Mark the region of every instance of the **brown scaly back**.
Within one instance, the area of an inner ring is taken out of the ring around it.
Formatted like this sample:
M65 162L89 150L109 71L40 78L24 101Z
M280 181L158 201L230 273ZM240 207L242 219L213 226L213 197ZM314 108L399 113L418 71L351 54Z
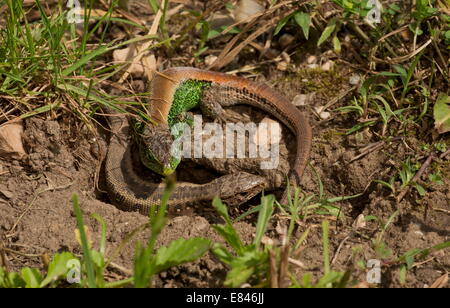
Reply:
M217 72L208 71L187 67L170 68L156 75L152 83L152 108L150 116L158 123L166 125L175 92L179 85L186 80L192 80L207 81L227 89L229 96L232 95L240 98L244 104L248 104L263 110L269 113L285 124L297 136L297 154L293 172L290 179L291 183L298 185L308 160L312 143L312 130L305 115L292 105L288 99L281 95L265 84L253 82L247 79ZM243 96L249 98L242 100Z

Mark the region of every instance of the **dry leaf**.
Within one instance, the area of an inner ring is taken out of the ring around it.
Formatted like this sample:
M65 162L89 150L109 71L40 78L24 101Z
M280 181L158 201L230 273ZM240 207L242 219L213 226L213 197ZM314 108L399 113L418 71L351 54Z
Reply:
M302 106L311 105L315 97L316 93L317 92L311 92L313 93L305 94L300 94L296 95L292 101L292 104L295 106Z
M359 229L364 228L366 227L366 223L365 218L363 214L360 214L355 220L353 224L353 226L355 229Z
M438 97L436 103L434 107L434 112L435 127L439 134L444 134L442 133L450 132L450 96L447 95L443 93L441 93Z
M448 273L445 273L445 274L438 278L430 287L431 288L441 288L445 287L449 280Z
M264 12L264 8L258 1L254 0L241 0L236 7L233 13L237 22L239 22L243 21L247 19L251 16L260 13Z
M0 127L0 157L8 157L16 159L20 159L26 154L23 145L22 141L23 127L21 120L20 122L10 123L12 124L6 124Z
M86 235L87 241L87 243L90 249L92 247L93 243L90 231L88 227L89 226L84 226L84 230ZM78 228L74 230L75 234L75 238L79 245L82 246L81 235L79 230Z
M135 63L131 60L137 55L135 44L131 44L131 46L123 49L120 49L114 50L113 54L113 58L115 63L131 63L129 68L128 69L129 72L135 77L141 77L144 73L144 66L142 62L142 61Z

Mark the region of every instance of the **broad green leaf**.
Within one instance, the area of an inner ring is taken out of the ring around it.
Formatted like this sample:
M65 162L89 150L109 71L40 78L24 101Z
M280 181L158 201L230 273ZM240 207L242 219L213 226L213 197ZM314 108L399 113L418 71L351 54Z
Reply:
M191 262L199 258L205 254L209 249L211 244L210 240L203 238L197 238L183 239L181 238L171 242L168 247L164 246L158 249L156 256L156 271L159 272L174 266L188 262Z
M331 34L332 34L336 27L336 19L333 18L328 24L322 33L318 41L317 46L319 46L328 39Z
M391 257L393 253L391 249L383 242L381 242L374 246L376 254L380 258L387 259Z
M19 274L14 272L10 273L6 272L1 266L0 269L0 288L14 288L25 287L26 283L20 276Z
M11 273L7 273L7 278L8 288L23 288L26 286L26 282L22 279L18 273L14 272L9 272Z
M442 134L450 131L450 98L447 94L441 93L438 98L436 103L434 107L434 113L435 127L440 135L441 134Z
M22 268L21 275L23 279L26 283L26 288L39 288L43 278L41 274L38 270L34 268L32 269L28 267Z
M310 23L311 25L310 15L306 13L302 12L297 12L294 16L294 18L297 23L301 28L306 39L308 39L309 35Z
M58 279L65 275L68 272L69 268L68 269L67 264L70 260L75 259L75 257L72 253L66 252L62 252L64 253L59 253L54 255L53 259L50 263L48 269L47 275L40 285L41 288Z

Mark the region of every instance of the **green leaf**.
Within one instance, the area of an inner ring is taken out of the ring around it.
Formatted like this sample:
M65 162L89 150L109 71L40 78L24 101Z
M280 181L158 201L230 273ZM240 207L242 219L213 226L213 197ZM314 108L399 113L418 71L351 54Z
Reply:
M407 269L406 265L402 264L404 265L401 265L399 273L399 280L401 284L404 284L406 281L406 277Z
M407 267L407 269L411 269L414 264L415 258L418 255L423 251L420 249L415 249L417 248L407 251L404 255L404 260Z
M450 98L447 94L441 93L438 97L437 101L434 107L434 113L435 127L440 135L441 134L442 134L450 131Z
M39 288L43 278L41 274L38 270L34 268L32 269L28 267L24 268L22 268L21 273L21 275L23 279L26 283L26 288Z
M103 267L105 264L103 255L99 252L95 250L91 250L91 257L93 262L97 268L103 268Z
M374 246L375 250L375 251L379 259L380 258L387 259L391 257L393 253L391 249L383 242L381 242Z
M442 178L439 173L435 174L431 174L429 175L429 179L430 181L440 185L442 185L445 183L442 180Z
M91 250L89 246L85 229L84 224L83 218L80 206L79 205L78 196L75 192L71 198L76 219L77 223L77 227L79 231L83 252L83 260L86 267L88 287L92 288L96 288L96 283L93 262L91 258ZM67 271L66 261L64 265Z
M419 184L415 183L414 186L417 190L420 196L425 196L426 192L425 188Z
M340 41L337 36L334 36L332 42L333 40L333 46L334 50L336 53L340 53L341 51L341 45Z
M231 224L231 220L228 214L227 208L226 205L224 205L220 199L221 198L215 197L212 203L212 204L215 209L218 213L218 214L224 218L226 222Z
M256 233L255 238L253 243L258 247L265 232L269 221L273 212L274 205L275 199L274 195L270 195L266 196L261 197L261 203L262 207L259 213L258 220L256 227Z
M26 282L21 278L19 274L15 272L10 272L12 273L7 273L6 279L8 288L22 288L26 286Z
M94 50L84 56L76 62L61 72L63 76L67 76L79 68L86 65L89 61L98 56L108 51L109 50L107 46L100 46Z
M227 274L226 279L224 283L226 287L238 287L245 283L256 271L267 272L268 255L267 251L260 251L256 250L254 245L252 245L247 247L248 250L242 255L235 258L233 260L231 263L231 270Z
M292 17L292 14L289 15L279 21L274 31L274 35L277 35L281 30L288 22Z
M408 74L406 70L406 69L399 65L394 65L394 69L399 73L403 83L404 83ZM405 87L405 84L404 85Z
M231 247L235 250L238 255L242 254L244 246L239 236L233 226L227 225L213 225L214 230L220 234Z
M152 250L147 247L142 247L142 245L139 241L136 245L134 260L134 288L144 288L149 286L151 277L155 271L155 259L152 254Z
M319 281L315 287L318 288L324 288L329 286L330 285L337 284L341 279L344 275L345 274L341 272L337 272L331 271L322 276Z
M21 119L25 119L32 116L42 113L44 113L56 108L60 105L59 101L58 103L53 103L49 104L39 107L32 111L25 113L20 116Z
M240 286L247 281L249 277L253 274L254 270L253 268L250 268L244 265L240 265L233 268L227 273L227 278L224 283L226 287L227 286L234 288L236 288Z
M164 246L158 249L156 256L156 271L159 272L174 266L188 262L191 262L199 258L205 254L209 249L211 244L210 240L203 238L197 238L183 239L181 238L171 242L168 247Z
M211 249L212 253L222 262L228 265L231 263L234 257L227 249L224 245L218 243L214 243L212 248Z
M65 275L66 275L69 270L67 264L70 260L75 259L75 256L71 253L68 252L65 252L61 253L55 254L52 260L49 265L47 275L40 285L41 288L58 279Z
M336 19L333 18L328 24L322 33L318 41L317 46L319 46L328 39L335 29L336 27Z
M306 13L302 12L297 12L294 16L294 18L296 22L301 28L306 39L308 39L309 35L310 23L311 25L310 15Z

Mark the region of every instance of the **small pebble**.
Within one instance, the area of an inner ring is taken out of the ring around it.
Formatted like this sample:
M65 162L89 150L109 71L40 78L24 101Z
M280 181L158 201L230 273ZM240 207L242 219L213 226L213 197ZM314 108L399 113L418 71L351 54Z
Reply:
M360 75L356 74L352 74L349 79L349 83L352 85L356 85L360 83L361 78Z
M308 56L306 60L307 64L313 64L317 63L317 56L311 55L312 56Z
M204 60L206 65L209 66L213 64L217 59L218 57L214 55L209 55L207 56L206 56Z
M319 106L314 108L318 115L319 115L321 119L327 119L332 115L329 112L325 111L323 111L324 107L325 106Z
M278 63L277 64L276 68L280 71L286 71L288 67L288 63L284 62L286 61L282 61Z
M334 62L330 60L328 61L321 66L321 69L325 71L330 71L334 66Z
M292 101L292 104L295 106L303 106L310 105L313 100L314 100L316 93L317 92L310 92L312 93L304 94L300 94L296 95Z

